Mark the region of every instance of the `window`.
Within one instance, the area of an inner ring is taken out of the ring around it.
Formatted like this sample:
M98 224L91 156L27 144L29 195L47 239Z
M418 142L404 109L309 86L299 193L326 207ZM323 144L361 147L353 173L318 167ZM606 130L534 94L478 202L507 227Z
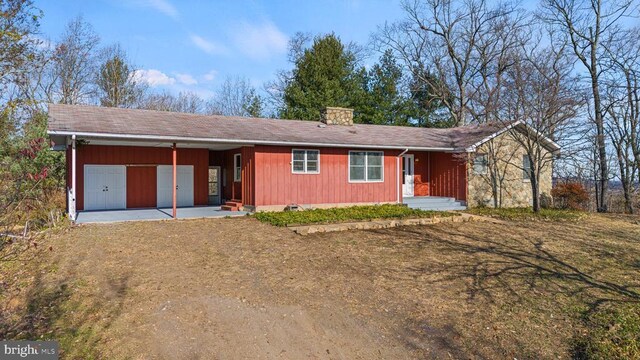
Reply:
M488 161L487 154L476 154L474 159L473 160L473 170L474 174L478 174L482 175L487 173L488 163Z
M523 180L528 181L531 179L531 170L532 172L530 159L528 155L523 155L523 166L522 164L523 172Z
M319 150L306 150L292 149L292 172L299 174L319 174Z
M235 154L234 157L234 181L236 182L240 182L241 180L241 170L242 172L241 163L241 154Z
M383 152L351 151L349 153L349 181L354 182L379 182L383 181Z

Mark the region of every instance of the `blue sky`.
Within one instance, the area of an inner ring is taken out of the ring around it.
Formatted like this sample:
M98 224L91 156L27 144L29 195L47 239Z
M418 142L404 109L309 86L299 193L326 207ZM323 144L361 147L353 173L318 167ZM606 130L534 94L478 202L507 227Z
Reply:
M287 68L287 40L298 31L316 34L334 32L346 42L353 41L365 45L378 25L397 20L403 16L398 0L298 0L267 1L125 0L53 0L36 1L35 5L45 13L41 23L41 37L56 41L68 21L80 14L91 23L105 45L120 43L137 66L145 71L144 75L156 89L168 89L175 92L187 90L194 91L207 98L226 76L245 76L256 86L261 87L263 82L273 79L276 70Z

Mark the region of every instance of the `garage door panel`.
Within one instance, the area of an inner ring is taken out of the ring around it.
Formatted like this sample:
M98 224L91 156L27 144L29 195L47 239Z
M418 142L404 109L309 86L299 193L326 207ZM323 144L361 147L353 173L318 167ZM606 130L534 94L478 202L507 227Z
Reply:
M85 165L84 172L84 210L101 210L122 209L126 208L126 167L118 165Z
M178 165L176 177L177 185L177 206L181 207L194 206L194 184L193 165ZM159 165L157 168L157 207L173 207L173 167L170 165Z

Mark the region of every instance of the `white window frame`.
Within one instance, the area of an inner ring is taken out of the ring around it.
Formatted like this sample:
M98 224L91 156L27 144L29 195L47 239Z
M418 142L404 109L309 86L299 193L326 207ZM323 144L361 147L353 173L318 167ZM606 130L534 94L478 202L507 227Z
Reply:
M384 182L384 151L378 151L356 150L350 150L348 153L348 183L379 183ZM365 163L364 167L365 171L364 170L365 180L351 180L351 159L352 153L359 153L364 151L365 155ZM381 180L368 180L368 158L370 153L375 153L381 155Z
M319 149L292 149L291 154L291 170L293 174L320 174L320 156L321 154ZM294 152L304 152L304 169L301 171L296 171L294 168ZM318 156L317 157L317 171L308 171L307 168L308 160L307 158L308 152L317 152Z
M529 155L525 153L522 157L522 163L523 169L522 167L523 172L522 174L523 182L530 182L531 180L531 173L533 169L528 167L530 166L530 162ZM528 172L529 178L525 177L525 174L527 174L527 168L529 168L529 173ZM524 162L526 158L527 162Z
M472 163L472 168L473 174L478 175L486 175L488 172L488 155L485 153L476 153L476 155ZM482 172L477 172L475 166L476 166L475 161L481 156L485 158L483 159L485 159L483 163L484 169Z
M241 182L242 172L241 153L236 153L238 154L234 154L234 182Z

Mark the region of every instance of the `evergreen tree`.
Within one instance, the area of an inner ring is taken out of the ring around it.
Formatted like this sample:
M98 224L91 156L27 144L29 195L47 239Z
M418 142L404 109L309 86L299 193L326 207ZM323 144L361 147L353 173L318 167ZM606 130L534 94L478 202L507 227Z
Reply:
M144 92L144 89L134 76L132 76L133 72L131 65L129 65L125 55L118 45L114 48L107 50L109 54L105 62L101 64L96 82L101 93L100 101L102 106L113 107L127 107L135 105L140 99Z
M295 67L284 91L284 106L280 113L280 117L288 119L319 120L321 109L327 106L347 107L355 109L354 121L359 122L361 118L359 111L359 105L363 103L365 95L362 86L365 73L364 69L358 66L355 55L346 49L338 37L333 34L319 36L315 38L311 47L306 49L302 53L295 61Z

